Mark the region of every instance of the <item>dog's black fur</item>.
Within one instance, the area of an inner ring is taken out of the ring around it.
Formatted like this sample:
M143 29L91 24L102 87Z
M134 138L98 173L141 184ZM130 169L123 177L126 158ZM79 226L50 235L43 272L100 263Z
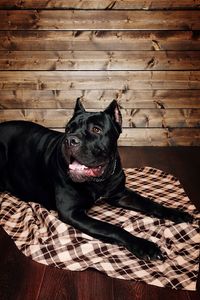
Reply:
M164 207L146 198L125 187L125 176L121 166L120 159L117 148L117 140L121 132L121 113L115 100L102 112L89 112L84 109L79 99L77 99L74 115L67 125L64 133L53 131L34 123L22 121L11 121L0 124L0 191L7 191L19 197L25 201L33 201L38 202L48 209L57 209L60 219L85 233L103 241L124 246L135 255L142 259L163 259L163 254L157 245L152 242L134 236L121 228L89 217L86 213L100 196L107 199L108 203L114 206L137 211L160 218L169 219L177 223L182 222L192 222L192 216L179 210Z

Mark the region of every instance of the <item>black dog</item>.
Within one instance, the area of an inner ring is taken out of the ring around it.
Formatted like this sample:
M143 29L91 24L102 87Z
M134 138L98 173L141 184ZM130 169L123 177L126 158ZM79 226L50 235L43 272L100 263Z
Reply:
M121 126L122 120L119 108L115 100L102 112L86 112L79 99L77 99L74 115L67 125L64 133L60 133L30 122L18 121L5 122L0 124L0 191L8 191L26 201L32 201L39 202L48 209L57 209L60 219L87 234L106 242L122 245L138 257L142 259L163 259L163 255L158 246L152 242L134 236L121 228L89 217L86 213L100 196L106 199L111 205L131 210L139 211L156 217L169 219L177 223L182 222L192 222L192 216L185 212L161 206L125 187L125 176L121 166L119 155L117 149L117 140L121 132Z

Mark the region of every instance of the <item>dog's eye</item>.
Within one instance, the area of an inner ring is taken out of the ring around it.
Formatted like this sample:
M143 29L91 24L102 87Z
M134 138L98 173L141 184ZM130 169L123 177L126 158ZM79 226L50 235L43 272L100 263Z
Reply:
M102 129L96 126L93 126L92 128L92 132L96 134L100 134L102 131Z

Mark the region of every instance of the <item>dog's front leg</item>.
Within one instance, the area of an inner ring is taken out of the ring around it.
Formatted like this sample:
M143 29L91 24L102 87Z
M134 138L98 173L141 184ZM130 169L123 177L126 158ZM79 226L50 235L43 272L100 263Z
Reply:
M80 230L80 231L89 235L104 242L123 246L139 258L147 260L154 259L163 259L163 255L161 251L157 245L150 241L145 240L134 236L125 230L117 226L92 218L87 215L86 211L93 205L93 201L89 200L90 198L88 194L84 194L84 190L82 190L80 194L76 189L69 185L70 186L64 187L56 187L56 204L60 219L65 223L71 225L75 228Z
M138 211L148 215L151 215L161 219L168 219L173 221L176 223L186 222L190 222L190 224L193 220L193 218L189 213L179 210L180 209L169 208L155 202L150 199L142 197L142 196L136 193L132 190L127 188L125 188L123 192L108 200L109 203L115 206L124 208L126 209Z
M165 259L161 251L157 245L152 242L146 240L141 238L135 237L125 230L121 228L111 224L101 221L92 218L87 215L83 209L76 207L69 213L62 212L60 215L62 221L89 235L104 242L114 244L121 245L125 247L136 256L141 259L147 260L160 259Z

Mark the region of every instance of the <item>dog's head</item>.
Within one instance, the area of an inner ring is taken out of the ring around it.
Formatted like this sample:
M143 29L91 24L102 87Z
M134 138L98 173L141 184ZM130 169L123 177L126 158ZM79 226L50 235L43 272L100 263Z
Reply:
M66 126L65 132L65 136L63 144L63 154L67 162L69 175L73 181L78 182L102 180L113 174L116 162L117 143L118 138L121 132L122 120L121 114L117 103L114 99L105 110L101 112L89 112L85 110L79 98L77 100L73 116Z

